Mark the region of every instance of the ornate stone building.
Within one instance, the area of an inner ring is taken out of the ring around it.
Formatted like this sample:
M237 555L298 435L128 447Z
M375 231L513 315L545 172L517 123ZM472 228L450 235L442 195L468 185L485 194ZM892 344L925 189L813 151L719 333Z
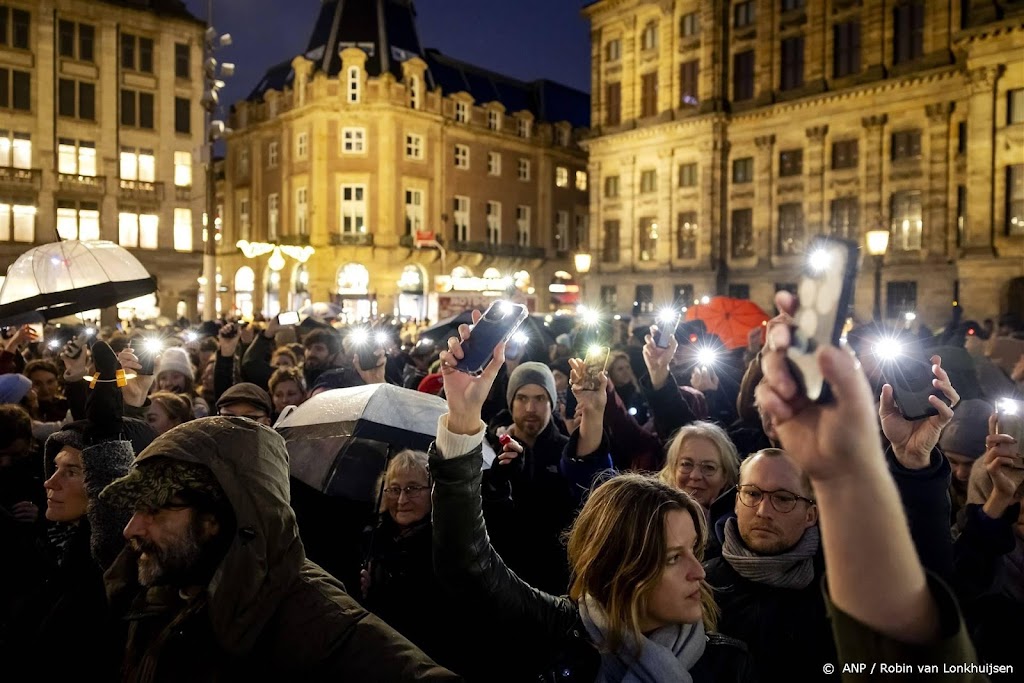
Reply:
M194 155L203 143L202 70L204 23L190 15L179 0L140 0L132 2L85 0L5 0L0 3L0 274L30 246L59 239L108 239L130 249L158 280L158 295L136 303L138 310L125 311L145 317L193 313L201 262L201 232L205 187L202 167Z
M270 69L246 101L236 103L231 120L222 204L225 236L219 258L223 307L248 315L300 307L309 302L334 302L352 319L397 311L416 318L440 316L479 303L485 296L501 292L522 296L539 310L548 310L555 296L574 286L566 281L573 252L588 233L588 182L585 155L576 142L590 121L588 95L548 81L523 82L454 60L419 44L412 0L328 0L322 4L305 53ZM316 251L304 264L283 248L309 245ZM231 248L240 240L261 243L246 253Z
M814 234L831 233L863 242L866 230L888 228L891 237L882 267L882 314L891 320L913 310L929 325L943 325L957 304L966 316L979 319L1011 310L1024 313L1024 2L1003 0L597 0L584 9L592 24L592 136L585 142L591 174L591 241L595 265L589 285L605 306L623 314L715 293L748 296L770 311L774 290L796 280L805 245ZM872 317L874 265L865 258L857 291L856 312L861 320Z

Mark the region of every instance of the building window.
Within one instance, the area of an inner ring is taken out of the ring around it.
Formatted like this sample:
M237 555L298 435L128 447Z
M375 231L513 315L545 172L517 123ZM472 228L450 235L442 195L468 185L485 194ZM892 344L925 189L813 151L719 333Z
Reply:
M191 101L187 98L175 97L174 102L175 107L174 110L174 128L176 133L187 134L191 134Z
M700 34L700 21L698 12L691 12L682 16L680 22L680 31L681 37L686 38L697 36Z
M516 209L517 237L517 244L521 247L526 247L530 246L531 237L530 220L530 215L531 211L529 206L518 205Z
M250 206L250 202L246 197L239 200L239 233L241 238L247 240L251 237Z
M742 101L754 98L754 50L748 50L734 55L733 62L733 99L736 101Z
M1024 122L1024 87L1007 91L1007 125Z
M644 27L641 34L641 50L644 51L653 50L657 48L658 42L658 29L657 22L653 21L649 21Z
M556 250L563 252L568 251L569 247L569 212L564 210L560 210L555 212L555 233L554 237Z
M732 254L733 258L747 258L755 256L752 216L752 209L747 208L733 210L731 216L731 226Z
M120 170L120 179L125 180L145 182L155 182L155 158L153 150L141 149L130 147L121 147L119 162Z
M468 123L468 107L467 103L460 101L455 101L455 120L459 123Z
M529 159L519 158L517 165L517 176L520 181L529 181L531 178L531 163Z
M176 151L174 154L174 184L178 187L190 187L193 181L192 172L192 154L187 151Z
M781 40L781 74L780 87L783 91L801 87L804 82L804 36L797 36Z
M834 142L832 146L832 162L831 166L833 170L838 170L858 167L858 153L859 145L857 140L844 140Z
M673 306L689 306L695 299L695 287L691 284L673 285Z
M849 21L848 22L838 23L833 26L833 77L838 78L859 73L860 69L861 50L860 35L860 21Z
M618 198L619 194L619 176L609 176L605 178L604 187L604 196L609 199Z
M63 117L76 118L91 121L95 121L95 84L91 83L61 78L58 83L58 114Z
M647 284L642 285L636 285L635 290L633 312L635 316L653 313L654 311L653 285Z
M886 296L886 317L890 319L903 319L906 313L917 311L916 281L893 281L887 283Z
M804 8L804 0L782 0L781 7L781 11L786 12L792 11Z
M651 72L642 75L641 88L641 117L647 117L655 115L658 110L658 104L657 100L658 90L658 76L657 72Z
M470 231L470 201L469 197L463 196L455 196L453 204L454 230L454 240L457 242L465 242L469 241Z
M158 231L159 219L158 215L140 213L138 209L134 210L128 210L122 209L118 216L119 234L119 245L123 247L149 249L158 249Z
M420 109L421 95L420 81L418 76L411 74L409 82L409 100L410 108L415 109Z
M125 126L136 127L150 130L154 128L154 93L143 92L121 89L121 124Z
M893 248L899 250L907 251L920 250L922 243L922 216L921 195L920 191L902 191L893 193L891 197L891 224Z
M422 136L415 134L407 134L405 137L405 155L407 159L423 160L424 156L423 147L423 140Z
M782 150L779 155L779 175L782 177L797 176L802 173L802 149Z
M681 106L695 106L699 104L699 60L694 60L685 62L680 65L680 102Z
M697 213L692 212L682 212L677 215L676 255L676 259L689 260L695 259L697 255L697 241L698 237L697 224Z
M308 235L308 189L305 187L300 187L296 189L295 200L295 230L297 235Z
M601 285L600 295L601 305L607 310L616 310L618 304L617 291L617 285Z
M0 130L0 167L27 169L32 168L32 148L31 137L29 133L12 132L5 130Z
M923 55L924 21L924 3L920 0L916 0L893 8L893 64L901 64L919 58Z
M308 158L308 133L304 132L296 134L296 158L300 160L304 160Z
M0 6L0 44L18 49L29 49L31 15L28 11Z
M98 240L100 236L99 204L95 202L79 202L64 200L57 200L57 228L58 236L63 240Z
M679 179L678 181L679 187L696 187L698 183L698 167L697 163L687 163L679 165Z
M488 201L486 205L487 239L487 244L499 244L501 241L501 206L500 202Z
M236 158L237 168L239 176L248 176L249 172L249 156L247 147L243 147L238 150L238 154Z
M342 135L342 152L346 154L362 154L366 152L366 132L365 128L343 128Z
M405 194L405 234L413 236L418 232L423 231L424 212L423 191L415 189L406 189Z
M554 131L555 139L557 145L565 147L569 146L570 136L568 127L557 126Z
M575 173L575 186L577 190L582 191L586 191L588 186L588 180L587 171L577 170Z
M1024 164L1007 165L1006 172L1006 231L1008 235L1015 236L1024 235Z
M602 237L602 242L601 261L605 263L618 263L620 259L620 220L605 220L603 224Z
M606 84L606 116L605 121L607 126L615 126L620 124L621 120L621 84L617 82Z
M97 159L95 143L61 138L58 142L58 172L62 174L89 177L96 177ZM0 139L0 145L4 141Z
M517 133L520 138L529 139L531 136L532 123L529 119L521 118L517 122Z
M894 161L918 158L921 154L921 131L918 129L894 132L891 137L891 159Z
M501 127L501 122L500 113L496 111L490 110L487 113L487 125L489 130L495 131L499 131Z
M562 188L568 187L568 168L560 166L555 168L555 183L557 187Z
M727 290L727 296L731 298L746 300L749 300L750 296L750 287L748 284L736 283L729 283Z
M845 239L855 240L859 239L859 201L857 197L842 197L831 200L830 207L830 231L831 235Z
M656 259L659 234L657 220L653 217L640 217L639 222L638 247L639 248L638 257L639 261L652 261Z
M965 185L957 185L957 192L956 218L957 234L956 244L958 248L966 245L965 232L965 228L967 201L967 193ZM1023 221L1019 218L1016 224L1020 225ZM1009 222L1010 213L1008 210L1008 224Z
M621 57L621 39L614 39L609 41L605 45L605 62L617 62Z
M584 248L589 242L589 216L584 213L575 213L574 218L575 223L574 230L574 248L579 249Z
M746 157L733 160L732 182L735 184L749 183L753 181L754 162L753 157Z
M348 68L347 75L347 101L350 103L359 103L361 94L361 75L359 67L354 66Z
M501 157L500 153L494 152L488 152L487 159L487 163L488 175L493 176L501 176Z
M187 44L175 43L174 59L175 69L175 78L187 80L191 78L191 70L190 66L191 60L190 46Z
M279 230L279 195L276 193L270 193L267 198L267 236L270 241L276 241Z
M740 2L734 6L734 28L740 28L745 27L753 24L755 20L755 12L756 4L754 0L747 0L744 2Z
M459 144L454 144L454 167L460 169L469 169L470 165L469 147L467 145Z
M967 150L968 133L967 132L967 121L962 121L957 124L957 153L961 155L965 154Z
M367 230L366 223L366 189L364 185L341 185L341 203L340 207L342 234L349 235L365 234Z
M125 33L121 35L121 67L126 70L153 73L153 52L154 44L152 39Z
M785 203L779 205L779 219L777 253L781 255L794 255L802 252L805 244L805 235L803 209L802 203Z
M8 241L31 243L35 241L35 219L37 211L35 206L19 204L9 204L4 200L0 200L0 242L10 242Z
M193 249L193 217L192 210L187 208L175 208L173 216L174 217L173 236L174 250L181 252L191 252Z
M657 172L653 169L646 169L641 171L640 182L640 193L643 194L653 193L657 191Z
M58 24L58 49L60 56L87 62L94 62L95 28L91 25L62 20ZM0 16L4 10L0 8Z

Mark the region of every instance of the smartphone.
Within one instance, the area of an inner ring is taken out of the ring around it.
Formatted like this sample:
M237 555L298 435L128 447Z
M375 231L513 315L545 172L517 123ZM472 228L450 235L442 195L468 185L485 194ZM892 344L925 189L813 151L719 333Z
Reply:
M137 357L141 366L139 370L139 375L149 376L154 374L156 357L160 352L162 344L159 340L153 339L144 339L140 340L135 340L137 343L130 341L128 347Z
M938 410L928 401L928 396L935 395L948 404L948 400L943 393L932 385L933 375L930 355L916 349L914 352L883 361L882 368L883 379L893 387L893 398L901 414L908 420L919 420L938 414Z
M504 300L499 300L492 303L473 327L470 338L462 343L463 358L456 366L457 370L476 376L481 375L493 358L493 351L500 344L509 340L528 315L528 309L523 305Z
M787 352L791 371L800 389L810 400L821 403L831 402L833 398L830 389L820 373L816 356L817 350L827 345L839 346L843 327L853 296L858 268L858 245L854 242L826 236L821 236L812 241L807 251L808 256L797 289L799 304L792 333L792 342Z
M600 374L606 370L610 354L610 348L606 346L596 345L592 345L588 349L584 362L585 367L584 374L581 384L584 390L596 390L600 385Z
M35 332L36 338L36 342L44 342L44 325L41 323L32 323L27 326Z
M1021 452L1021 444L1024 440L1024 401L1005 398L996 402L997 430L999 434L1008 434L1017 440L1017 456L1013 458L1013 467L1017 469L1024 469L1024 456Z
M378 367L379 361L376 351L386 349L389 339L387 333L382 331L378 331L368 335L365 340L358 342L356 350L360 367L364 370L372 369Z
M299 316L297 311L286 311L279 314L277 319L280 326L288 326L297 325L299 322Z
M654 341L657 347L664 349L669 347L671 337L673 337L679 324L681 317L678 313L670 316L660 315L657 320L657 325L658 329L655 333L654 337Z

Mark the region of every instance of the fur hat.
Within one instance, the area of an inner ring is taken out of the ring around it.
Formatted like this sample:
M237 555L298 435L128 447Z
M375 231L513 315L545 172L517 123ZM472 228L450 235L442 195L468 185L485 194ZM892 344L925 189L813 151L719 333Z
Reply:
M177 371L190 378L194 377L194 369L189 358L188 354L184 349L177 347L171 347L163 350L156 373L156 377L168 371Z
M557 405L557 393L553 374L547 365L537 362L528 362L520 365L514 370L509 378L506 396L509 407L511 408L516 392L524 386L534 384L545 389L551 401L552 408Z
M226 499L225 493L211 470L204 465L166 457L147 459L124 476L111 482L100 494L100 499L113 507L124 509L134 509L141 507L159 508L167 504L175 495L200 496L215 504Z

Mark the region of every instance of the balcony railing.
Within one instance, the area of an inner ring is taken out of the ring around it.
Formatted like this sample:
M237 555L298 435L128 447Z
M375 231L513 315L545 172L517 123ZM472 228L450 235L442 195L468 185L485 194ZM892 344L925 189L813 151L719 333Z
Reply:
M41 184L41 170L37 169L26 169L7 167L0 167L0 186L39 191Z
M73 174L58 173L58 180L59 189L63 192L69 192L96 195L101 195L105 193L106 187L106 178L103 176L89 176Z
M455 251L478 253L501 257L520 258L545 258L545 248L537 246L522 246L511 244L497 244L475 241L453 241L450 250Z
M373 235L364 233L331 233L329 239L331 246L338 246L349 245L360 246L373 246Z
M282 235L278 237L278 243L283 245L296 246L306 246L310 245L310 236L307 234L291 234L287 235Z
M120 179L120 198L127 200L154 202L162 201L164 196L164 184L161 182L154 182Z

